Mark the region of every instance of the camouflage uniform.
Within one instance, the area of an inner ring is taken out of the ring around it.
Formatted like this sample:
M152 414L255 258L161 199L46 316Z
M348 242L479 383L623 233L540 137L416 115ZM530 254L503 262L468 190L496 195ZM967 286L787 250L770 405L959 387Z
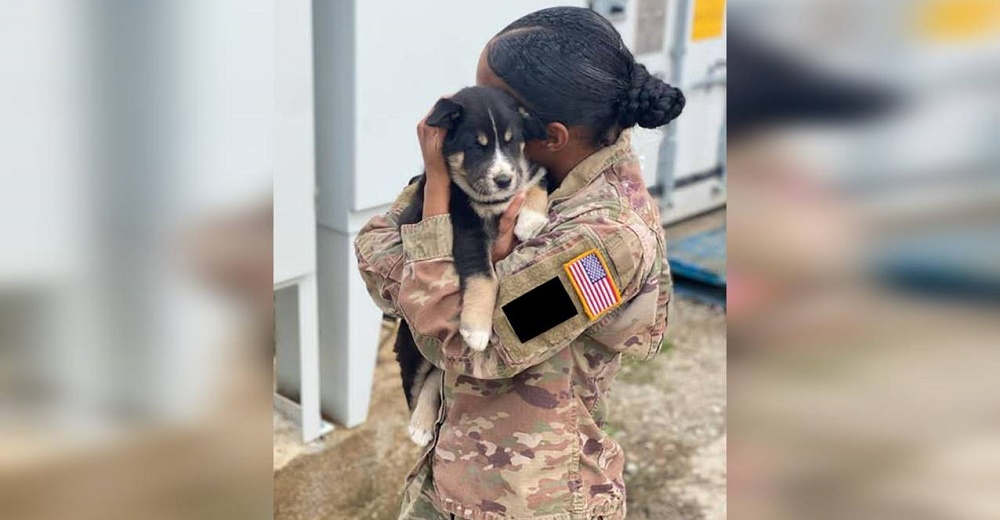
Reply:
M449 215L434 216L416 224L399 226L395 220L415 189L407 188L387 214L375 217L361 231L355 243L360 271L374 300L385 312L405 318L424 357L444 370L443 403L435 438L407 479L407 495L403 509L423 508L429 500L438 511L473 520L516 519L568 520L625 518L624 453L616 441L602 430L607 414L607 395L624 353L647 359L658 351L666 326L671 285L658 209L644 186L638 161L631 151L628 131L613 145L600 150L577 165L549 197L549 222L536 237L521 244L495 267L500 285L491 344L480 354L465 347L458 330L461 296L452 258L452 232ZM592 320L564 266L591 250L598 251L620 294L620 303ZM535 322L524 325L524 311L516 320L509 318L513 303L527 304ZM572 316L551 319L558 301L565 301Z

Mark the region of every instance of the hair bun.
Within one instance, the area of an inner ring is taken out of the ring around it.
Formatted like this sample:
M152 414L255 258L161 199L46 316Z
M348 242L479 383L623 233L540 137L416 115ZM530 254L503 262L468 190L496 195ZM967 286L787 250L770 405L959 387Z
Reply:
M645 128L656 128L666 124L679 116L685 104L685 98L682 92L678 89L649 74L645 66L637 63L633 69L628 87L624 92L618 103L618 121L622 128L629 128L637 124Z

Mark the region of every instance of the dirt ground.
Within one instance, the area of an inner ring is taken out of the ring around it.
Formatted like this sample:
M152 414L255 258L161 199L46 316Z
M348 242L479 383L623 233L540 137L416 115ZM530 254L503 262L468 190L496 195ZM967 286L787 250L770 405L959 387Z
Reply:
M726 518L726 331L725 309L704 305L678 298L673 302L665 349L649 363L626 362L613 388L608 430L618 439L627 454L626 479L629 519L684 520L722 520ZM319 441L303 447L292 424L275 415L274 450L274 518L278 520L320 519L332 520L397 518L402 480L419 455L405 433L407 415L391 346L391 328L384 326L375 378L370 416L364 425L351 429L338 428ZM705 217L718 222L720 212Z

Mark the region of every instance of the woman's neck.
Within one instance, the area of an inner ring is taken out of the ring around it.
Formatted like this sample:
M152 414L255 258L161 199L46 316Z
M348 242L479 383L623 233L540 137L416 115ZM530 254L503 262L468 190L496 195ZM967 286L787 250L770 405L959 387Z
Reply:
M567 149L557 157L551 158L549 164L545 165L550 179L558 186L578 164L597 151L597 148L585 147Z

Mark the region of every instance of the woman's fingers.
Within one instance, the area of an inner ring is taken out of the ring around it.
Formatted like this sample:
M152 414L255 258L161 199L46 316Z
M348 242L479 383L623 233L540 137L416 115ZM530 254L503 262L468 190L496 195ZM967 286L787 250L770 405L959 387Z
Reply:
M417 124L417 133L423 159L425 171L430 179L436 182L444 184L448 183L448 175L443 154L443 144L445 132L441 129L428 125L426 121L430 114L430 112Z
M513 236L513 230L516 223L518 213L524 201L526 194L523 192L518 194L512 199L510 204L501 217L498 224L498 233L504 235L509 235Z
M494 263L507 257L513 250L516 244L516 239L513 232L514 227L516 223L518 213L525 197L525 193L522 192L514 197L508 207L502 215L498 223L498 233L496 238L491 256Z
M431 144L435 141L439 140L440 129L427 124L427 115L417 124L417 131L418 139L421 144L422 149L425 149L427 144Z

